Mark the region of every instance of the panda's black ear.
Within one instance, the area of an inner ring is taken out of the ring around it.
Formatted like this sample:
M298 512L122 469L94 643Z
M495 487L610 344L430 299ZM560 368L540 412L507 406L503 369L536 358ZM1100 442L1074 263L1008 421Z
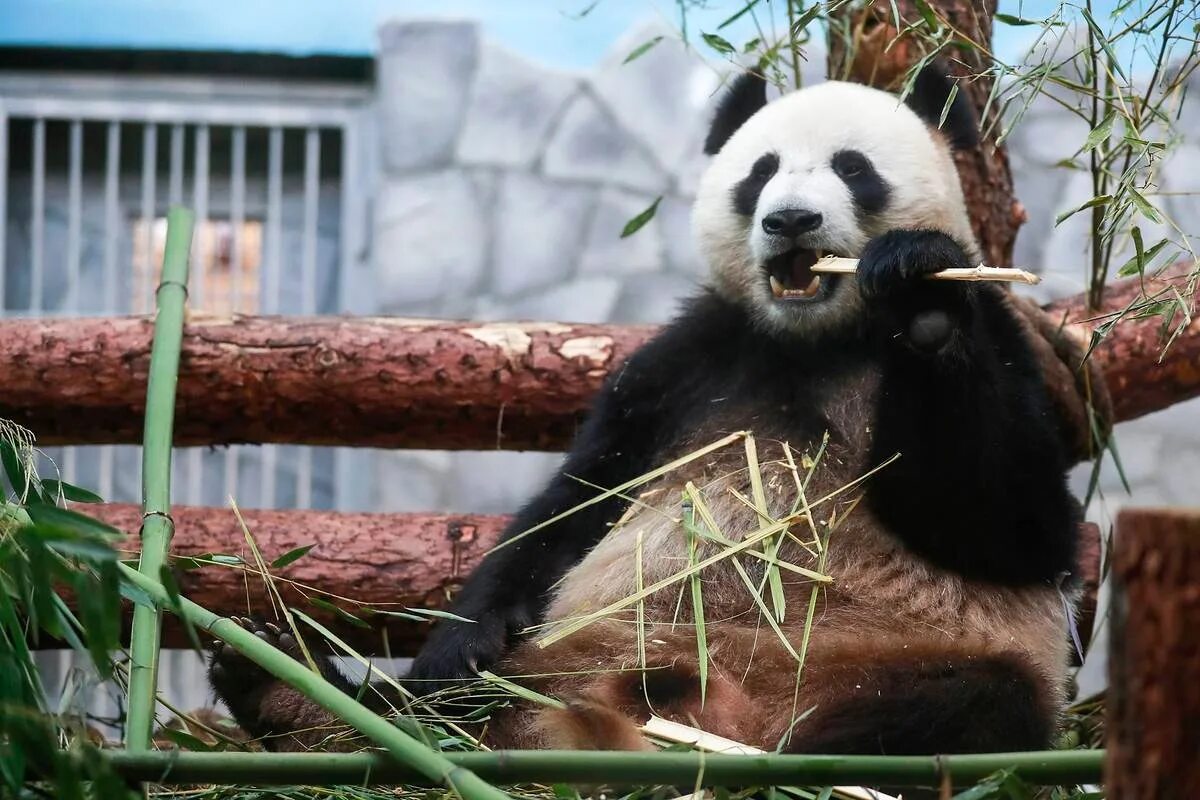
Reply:
M904 102L931 126L938 128L946 103L955 84L943 65L935 61L927 65L918 73L913 87ZM969 149L978 145L979 131L975 113L968 98L961 89L954 97L940 130L954 149Z
M732 83L718 104L704 146L704 154L715 155L738 128L766 104L766 94L767 82L762 76L743 71Z

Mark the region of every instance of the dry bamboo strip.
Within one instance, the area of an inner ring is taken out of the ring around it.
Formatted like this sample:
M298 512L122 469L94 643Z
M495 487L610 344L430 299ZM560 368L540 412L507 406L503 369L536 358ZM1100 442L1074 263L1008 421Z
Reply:
M943 280L1016 282L1031 285L1040 284L1040 276L1020 268L997 268L981 264L973 268L952 268L929 274L927 278ZM832 257L825 257L818 260L811 268L813 273L852 274L856 272L859 260L854 258Z

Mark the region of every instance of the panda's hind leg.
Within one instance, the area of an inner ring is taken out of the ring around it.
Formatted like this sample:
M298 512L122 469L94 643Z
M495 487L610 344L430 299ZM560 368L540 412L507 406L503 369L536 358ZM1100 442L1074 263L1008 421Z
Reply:
M211 686L241 727L257 739L270 751L292 751L312 749L349 749L336 744L338 737L332 735L348 730L333 715L225 643L218 640L212 647L208 674ZM233 619L261 639L298 660L303 658L299 644L291 633L265 621L240 618ZM353 694L353 688L327 659L319 658L317 662L323 677L345 692Z
M943 658L931 657L904 663L848 664L828 670L823 677L829 694L817 701L815 712L797 727L787 748L789 752L848 754L917 755L975 752L1007 752L1045 749L1050 743L1056 722L1052 702L1031 667L1015 654L992 654L973 656L957 654Z

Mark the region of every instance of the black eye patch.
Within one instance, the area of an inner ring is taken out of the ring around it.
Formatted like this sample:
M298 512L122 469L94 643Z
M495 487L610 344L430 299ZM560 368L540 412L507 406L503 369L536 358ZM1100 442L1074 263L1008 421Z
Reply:
M886 207L890 196L890 187L865 155L855 150L842 150L835 154L831 163L832 168L850 190L855 206L860 212L869 214L878 213Z
M767 182L775 175L779 167L779 156L774 153L767 153L758 158L752 167L748 175L735 185L733 192L733 204L736 212L745 216L753 216L759 196Z

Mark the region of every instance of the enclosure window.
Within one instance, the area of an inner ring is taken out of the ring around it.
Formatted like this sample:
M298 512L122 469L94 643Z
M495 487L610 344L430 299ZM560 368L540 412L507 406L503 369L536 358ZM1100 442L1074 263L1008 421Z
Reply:
M240 313L253 314L260 312L260 297L263 225L259 220L242 221L236 224L227 219L209 219L197 224L193 240L190 284L194 291L198 283L203 284L200 292L193 291L188 305L196 311L218 314ZM138 313L149 313L153 307L153 294L160 275L166 237L166 217L156 217L148 227L141 219L133 221L134 237L132 297L132 308Z

